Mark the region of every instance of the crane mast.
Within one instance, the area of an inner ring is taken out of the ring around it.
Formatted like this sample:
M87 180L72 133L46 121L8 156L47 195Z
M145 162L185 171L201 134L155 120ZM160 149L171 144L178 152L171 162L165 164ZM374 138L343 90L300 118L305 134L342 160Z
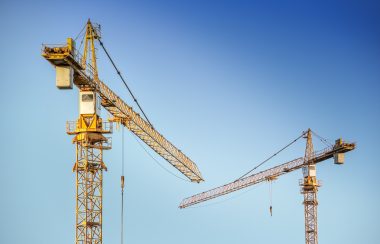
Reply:
M72 170L76 173L76 244L101 244L103 239L102 230L103 218L102 214L103 202L103 171L108 169L103 161L103 150L112 149L112 139L104 135L112 133L112 123L117 122L126 127L191 181L199 183L204 180L196 164L159 133L115 93L103 82L99 79L96 61L95 39L100 42L100 28L96 27L88 20L85 28L83 56L76 48L74 39L68 38L66 45L43 45L42 56L56 68L56 86L61 89L72 89L74 83L79 88L79 118L75 121L66 122L66 132L70 135L74 135L73 142L76 146L76 159ZM107 121L103 121L99 114L102 106L114 117Z
M102 243L102 235L103 181L103 170L108 170L103 160L103 150L111 149L111 138L107 138L102 134L112 133L112 124L103 122L100 116L100 98L93 88L84 86L80 87L79 98L79 119L75 122L68 122L67 131L68 135L75 135L73 141L76 145L76 161L73 169L76 173L76 243ZM99 37L97 30L88 22L86 26L86 31L84 39L84 54L82 58L82 66L86 67L87 61L87 52L89 51L91 55L89 58L94 72L94 81L98 80L96 58L94 41Z
M318 236L317 213L317 205L318 207L317 195L318 187L320 186L319 182L316 177L316 166L314 162L314 150L312 140L312 134L309 128L305 137L307 141L306 144L306 148L305 152L304 163L310 162L303 167L303 179L300 180L301 192L304 197L303 205L304 203L305 229L305 244L318 244Z
M265 181L271 181L276 179L280 176L294 171L299 169L303 169L303 179L300 180L301 192L304 196L305 220L305 238L306 244L318 244L317 214L317 205L318 207L317 194L318 188L320 184L316 177L316 164L317 164L333 157L336 164L343 164L344 157L344 153L348 152L355 149L356 145L353 143L344 142L340 139L336 140L334 145L327 147L320 151L314 152L312 140L312 132L309 128L303 135L306 140L306 145L305 156L293 160L274 167L236 180L230 183L224 185L192 196L184 199L178 207L182 209L228 194Z

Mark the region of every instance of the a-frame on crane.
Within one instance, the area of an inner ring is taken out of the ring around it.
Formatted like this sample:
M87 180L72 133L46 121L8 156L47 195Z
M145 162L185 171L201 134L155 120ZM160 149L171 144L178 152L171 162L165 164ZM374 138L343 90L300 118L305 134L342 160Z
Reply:
M344 142L340 139L336 140L335 145L330 146L318 152L314 152L312 140L312 131L309 129L302 134L307 141L306 144L305 157L298 158L291 161L257 173L239 179L227 184L195 195L184 199L180 204L179 208L184 208L207 201L214 198L228 194L233 192L259 183L265 181L271 181L278 178L280 176L299 169L303 168L303 179L300 180L301 192L304 196L305 218L305 240L306 244L318 244L317 219L317 191L319 186L319 182L316 177L316 164L334 157L335 164L344 164L344 153L355 149L355 144Z
M76 174L76 244L102 243L102 214L103 170L107 170L103 158L103 150L111 148L111 140L102 134L112 133L112 122L103 122L100 116L100 108L104 107L113 117L111 121L119 122L126 127L191 181L199 183L204 180L195 163L191 160L153 128L151 124L147 122L106 85L99 79L96 61L95 39L100 42L100 29L92 24L89 19L85 27L83 56L75 47L75 41L68 37L66 45L43 45L42 56L56 67L56 86L61 89L71 89L74 83L80 91L79 104L80 117L76 122L67 122L67 133L75 136L72 142L76 144L76 161L73 168Z

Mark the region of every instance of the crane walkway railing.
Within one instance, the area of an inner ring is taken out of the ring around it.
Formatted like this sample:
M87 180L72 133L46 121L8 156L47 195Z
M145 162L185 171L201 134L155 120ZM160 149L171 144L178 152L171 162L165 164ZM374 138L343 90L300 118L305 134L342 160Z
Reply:
M67 121L66 124L66 132L71 135L79 133L81 131L78 131L79 127L79 122L77 121ZM101 130L100 130L96 132L100 132L104 134L108 134L112 133L113 129L113 122L103 121Z

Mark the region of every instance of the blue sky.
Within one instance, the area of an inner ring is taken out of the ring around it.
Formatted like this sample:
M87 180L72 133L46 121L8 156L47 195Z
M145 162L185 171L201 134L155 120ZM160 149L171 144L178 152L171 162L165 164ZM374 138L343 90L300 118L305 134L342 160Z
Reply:
M125 243L242 243L246 242L269 243L304 243L304 225L302 199L298 184L301 171L281 177L273 186L273 218L269 214L269 186L262 184L217 201L231 199L219 204L183 210L176 208L183 198L233 180L289 142L309 127L332 141L339 137L359 143L357 149L346 155L346 164L337 167L331 160L318 165L318 177L324 182L319 194L319 243L377 243L380 196L378 188L380 120L380 4L375 1L215 1L28 1L0 1L0 53L0 80L3 138L0 149L1 159L0 243L69 243L74 241L75 205L75 176L71 171L75 154L71 139L65 132L65 122L78 117L77 90L61 91L55 88L55 70L40 55L41 43L64 43L67 37L75 37L89 18L102 25L103 41L156 128L198 164L207 182L198 185L182 181L162 170L144 151L130 133L126 133L126 188ZM105 173L104 192L104 243L120 243L120 210L121 132L115 130L112 150L105 153L105 161L109 170ZM99 76L132 106L131 100L103 53L98 53ZM305 144L301 141L264 166L270 167L303 155ZM167 168L176 173L165 161L154 155ZM323 147L315 140L316 149Z

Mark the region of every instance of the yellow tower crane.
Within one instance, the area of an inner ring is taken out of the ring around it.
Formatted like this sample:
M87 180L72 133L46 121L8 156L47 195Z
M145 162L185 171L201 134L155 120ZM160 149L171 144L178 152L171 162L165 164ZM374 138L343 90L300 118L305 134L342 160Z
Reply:
M111 138L103 136L112 132L113 122L117 122L126 127L191 181L199 183L204 180L195 163L191 160L153 128L149 121L147 122L103 82L99 79L96 61L95 39L99 41L102 46L100 31L100 27L92 24L88 19L85 29L83 54L75 46L75 41L68 37L66 45L42 45L42 56L56 68L56 86L61 89L72 89L73 83L79 90L79 117L77 121L67 122L66 127L67 133L74 136L73 142L76 146L76 160L72 170L76 172L76 244L101 244L103 238L102 233L103 179L103 170L108 170L103 160L103 150L111 149ZM105 108L113 117L110 121L103 121L100 115L101 107ZM122 188L125 183L122 175Z
M302 168L303 172L303 179L300 180L301 192L304 196L305 222L305 240L306 244L318 244L317 215L317 192L320 185L316 177L316 164L334 157L335 164L344 164L344 153L355 149L355 144L344 142L340 139L336 140L335 145L332 145L318 152L314 152L312 140L312 132L309 128L306 132L303 132L301 136L284 148L286 148L297 140L302 137L306 138L306 145L305 156L260 172L255 174L249 174L253 171L249 172L235 181L213 189L195 195L184 199L180 204L179 208L184 208L210 200L214 198L228 194L253 185L266 181L272 181L276 179L280 176ZM269 207L272 214L272 206ZM270 157L269 159L276 155L277 153ZM266 159L263 163L267 161Z

